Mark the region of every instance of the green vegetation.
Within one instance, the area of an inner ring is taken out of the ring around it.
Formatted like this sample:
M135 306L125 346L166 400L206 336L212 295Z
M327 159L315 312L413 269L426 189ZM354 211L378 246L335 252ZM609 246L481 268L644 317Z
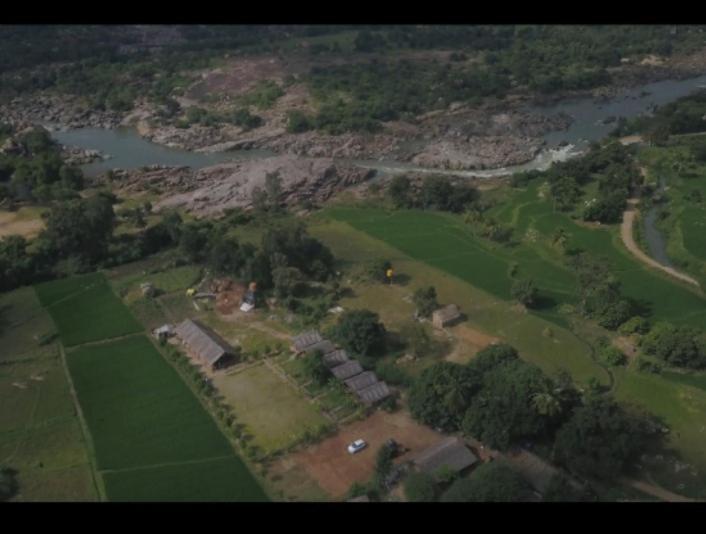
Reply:
M0 466L7 466L5 482L9 482L13 500L30 501L92 501L98 498L89 460L89 455L72 399L56 341L55 328L49 315L42 308L32 288L28 287L0 295L0 404L3 408L0 412Z
M653 432L643 419L627 412L611 399L597 397L589 397L582 406L578 407L568 421L556 434L555 459L572 471L590 478L612 479L619 473L624 472L626 468L649 444Z
M435 501L438 491L434 479L429 475L425 473L412 473L404 480L404 491L406 499L411 502L431 502Z
M48 131L39 126L12 136L12 147L0 155L0 201L8 198L14 201L33 201L46 202L52 200L65 200L77 197L77 191L83 187L83 173L76 167L65 163L61 155L61 148ZM7 134L12 135L12 130L4 127Z
M115 295L103 276L93 274L81 279L83 283L83 288L60 299L46 306L48 311L54 320L64 346L73 346L88 342L117 337L141 331L142 327ZM49 296L59 293L51 287L58 282L50 282L37 286L39 298L45 306ZM68 285L60 281L58 286L62 289Z
M706 344L703 338L703 333L697 329L684 326L679 327L665 323L658 323L641 340L641 347L648 354L654 355L663 360L670 365L678 367L684 367L698 369L706 367Z
M305 433L314 434L327 424L327 420L320 414L316 407L298 393L295 389L280 378L265 365L258 365L233 374L225 374L215 377L214 384L224 396L227 403L232 406L238 422L245 426L243 431L252 435L251 445L258 446L265 455L286 449L302 440Z
M180 378L145 337L135 336L119 341L77 349L66 355L76 390L95 444L98 465L100 469L122 469L166 463L184 462L232 454L232 449L213 422Z
M355 354L366 356L380 354L384 348L386 331L377 314L368 310L348 310L341 315L336 326L331 330L332 338L339 342L346 349Z
M209 459L191 463L151 467L140 469L109 472L104 475L107 495L110 501L119 502L234 502L261 502L268 501L267 497L239 458L235 457Z
M432 314L439 306L439 305L436 299L436 292L434 286L428 286L430 287L421 288L415 291L413 295L413 302L417 308L417 313L420 317L429 318Z
M480 465L469 477L457 480L441 497L441 502L520 502L527 499L530 493L530 489L522 477L506 464L497 461Z

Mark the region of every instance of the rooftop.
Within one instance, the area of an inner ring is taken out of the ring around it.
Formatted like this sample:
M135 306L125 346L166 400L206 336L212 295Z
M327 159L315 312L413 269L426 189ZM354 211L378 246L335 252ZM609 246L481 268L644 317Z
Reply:
M180 339L203 360L208 364L212 365L223 356L227 354L235 354L235 349L212 330L196 320L186 319L176 327L175 332Z
M370 386L378 382L378 379L375 373L371 371L367 371L352 377L344 381L347 386L354 391L361 390Z
M363 368L357 360L351 360L343 364L335 367L331 370L335 377L340 380L345 380L359 374L363 372Z
M418 454L413 461L418 468L422 471L432 475L436 474L445 467L456 472L460 471L476 463L478 460L473 454L465 445L461 439L454 437L450 437L440 441L436 444Z
M392 393L386 383L382 381L379 381L369 386L355 392L361 401L367 404L373 404L389 396Z

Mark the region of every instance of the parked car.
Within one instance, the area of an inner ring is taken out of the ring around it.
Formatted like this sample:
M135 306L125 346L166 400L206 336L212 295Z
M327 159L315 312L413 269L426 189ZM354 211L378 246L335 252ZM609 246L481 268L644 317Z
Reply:
M354 454L364 449L367 445L367 444L363 439L359 439L349 444L347 449L350 454Z

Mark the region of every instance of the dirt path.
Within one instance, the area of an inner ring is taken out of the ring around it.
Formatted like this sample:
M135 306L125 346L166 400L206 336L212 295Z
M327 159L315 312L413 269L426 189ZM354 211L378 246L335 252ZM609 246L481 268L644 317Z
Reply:
M645 481L641 481L625 478L621 478L620 482L642 492L653 496L667 502L694 502L694 500L678 494L676 494L665 489Z
M633 233L633 226L636 215L639 213L635 206L639 199L628 199L628 207L623 215L623 220L621 228L621 238L626 248L638 259L647 265L667 273L676 278L693 285L700 287L698 282L693 278L674 269L663 265L646 255L637 245L634 240Z

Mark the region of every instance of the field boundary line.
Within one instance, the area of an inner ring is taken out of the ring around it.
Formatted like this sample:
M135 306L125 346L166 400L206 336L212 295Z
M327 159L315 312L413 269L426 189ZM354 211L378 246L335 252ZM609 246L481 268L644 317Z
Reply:
M142 335L147 335L144 329L137 332L131 333L109 338L104 338L100 340L86 342L68 347L67 348L68 351L71 352L77 349L87 347L104 345L113 342L120 341L124 339L130 338Z
M69 369L63 345L59 344L59 350L62 363L68 383L71 396L76 410L79 423L84 440L90 468L92 481L98 497L100 501L108 501L106 494L104 484L97 467L97 459L95 451L95 447L78 398Z
M177 462L167 462L159 464L155 464L140 466L116 469L106 469L98 471L102 474L109 474L144 470L156 468L205 463L212 461L236 458L234 454L219 456L193 460L189 460Z

